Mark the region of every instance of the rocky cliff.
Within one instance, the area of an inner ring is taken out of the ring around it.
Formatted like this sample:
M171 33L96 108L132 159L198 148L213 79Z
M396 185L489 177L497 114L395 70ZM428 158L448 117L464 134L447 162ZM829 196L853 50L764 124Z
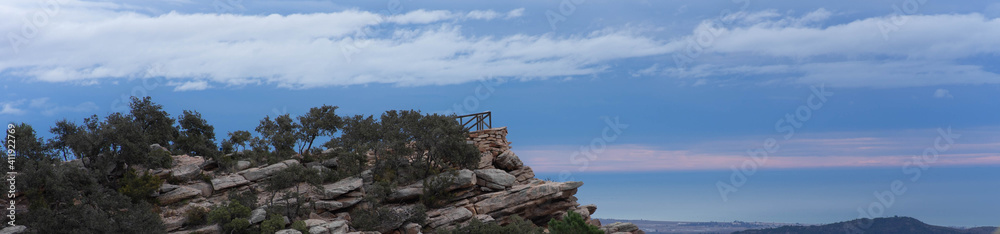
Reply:
M412 223L391 223L382 233L419 233L454 227L465 224L474 219L506 223L515 214L542 227L552 218L560 218L571 210L583 215L587 222L600 226L600 221L589 218L598 208L594 205L579 205L575 195L584 182L555 182L536 179L531 167L525 165L511 149L511 143L506 140L508 130L504 127L478 131L470 133L467 143L475 145L479 150L481 158L476 170L467 169L438 175L448 177L446 189L452 195L442 207L425 211L426 221L423 225ZM156 198L161 205L160 214L170 233L218 233L221 229L218 225L184 226L187 218L185 214L190 209L208 208L228 201L230 194L253 190L258 192L258 201L266 201L271 198L264 191L263 181L281 170L297 164L321 170L336 167L336 161L311 162L303 164L299 159L291 159L268 165L251 167L249 162L241 161L236 163L236 172L223 172L213 163L199 156L175 155L173 168L147 171L166 178L172 178L169 183L164 183L156 193ZM301 193L299 204L309 212L308 218L304 221L310 233L348 233L354 231L349 212L357 207L365 195L364 188L373 182L371 173L367 171L361 174L319 186L302 183L293 188ZM400 211L412 211L425 190L422 181L393 188L387 199L391 208ZM266 217L263 207L252 211L249 221L253 224L261 223ZM635 229L605 228L608 232L642 232ZM300 233L292 229L285 229L277 233Z

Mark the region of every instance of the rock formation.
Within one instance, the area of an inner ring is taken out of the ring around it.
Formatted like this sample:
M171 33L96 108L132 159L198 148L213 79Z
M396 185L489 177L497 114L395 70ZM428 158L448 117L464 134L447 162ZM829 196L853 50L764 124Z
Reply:
M426 223L422 225L413 223L394 223L382 233L418 233L463 225L473 219L506 223L514 214L543 227L551 218L560 218L569 211L580 213L588 223L600 225L599 220L591 220L590 216L597 210L595 205L580 205L574 195L584 182L553 182L536 179L530 167L526 166L511 149L510 144L506 139L507 129L504 127L471 132L467 142L476 146L482 155L477 169L440 174L434 177L448 177L446 189L455 195L443 207L426 210ZM170 233L217 233L222 229L216 224L193 227L183 227L186 218L184 214L189 209L206 208L226 202L230 193L249 190L258 191L260 201L267 200L261 182L281 170L301 162L297 159L290 159L274 164L255 167L244 161L236 163L237 172L223 173L218 167L198 156L179 155L174 157L176 164L170 169L149 172L172 177L172 184L161 185L156 198L162 207L160 214ZM310 210L309 219L304 220L309 233L348 233L354 231L348 212L355 208L364 197L366 185L372 183L370 174L363 174L318 186L299 184L296 189L304 191L299 199L304 199ZM419 182L396 187L386 199L390 204L391 209L402 212L411 211L424 191L424 182ZM616 223L604 228L609 232L624 232L637 233L642 231L631 226ZM306 164L307 167L327 170L338 166L336 159ZM262 208L253 211L250 219L251 223L259 223L266 218ZM276 233L301 233L292 229L284 229Z

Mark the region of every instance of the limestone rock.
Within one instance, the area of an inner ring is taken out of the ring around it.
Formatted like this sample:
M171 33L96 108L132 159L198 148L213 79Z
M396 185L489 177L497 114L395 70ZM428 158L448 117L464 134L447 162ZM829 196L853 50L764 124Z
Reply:
M181 228L186 220L187 219L183 216L173 216L171 217L167 217L162 219L162 221L164 225L166 231L173 231Z
M341 220L334 221L315 226L309 229L309 234L342 234L347 233L348 227L345 220Z
M519 169L523 167L523 163L516 154L509 150L502 153L494 159L494 166L497 168L502 169L506 171L511 171Z
M430 178L431 181L435 181L439 182L448 183L447 190L450 191L459 189L472 187L476 185L477 181L476 175L473 171L466 169L461 170L448 173L442 173Z
M401 229L402 234L421 234L421 227L419 224L413 223L410 223L403 225Z
M211 180L212 186L215 191L219 191L230 188L248 184L250 182L242 176L237 174L233 174L226 176L222 177L218 177Z
M200 156L196 156L192 157L187 155L177 155L172 157L174 161L174 166L171 170L170 175L175 178L185 181L191 180L196 178L201 172L202 166L205 162L204 158Z
M238 172L241 175L245 178L250 181L257 181L267 177L275 173L288 167L288 165L282 162L280 162L268 166L263 168L252 168Z
M624 232L629 233L634 232L639 230L637 226L636 225L631 223L615 222L616 223L609 224L601 227L600 229L606 233L613 233Z
M266 217L266 212L263 208L259 208L252 211L249 218L249 223L254 224L262 222Z
M189 187L200 190L201 192L201 196L206 197L206 198L211 196L213 192L213 188L211 184L201 181L196 183L188 185Z
M487 187L496 190L502 190L509 187L513 185L516 180L516 177L502 170L498 169L481 169L475 171L479 186Z
M477 167L479 169L490 169L494 168L493 163L494 158L493 153L489 152L482 152L480 155L480 160Z
M217 234L221 233L222 229L220 225L216 224L205 226L204 226L197 229L185 231L177 232L173 232L170 234L183 234L202 233L206 233Z
M579 205L575 202L576 198L572 196L576 193L578 187L582 186L582 182L565 182L561 183L537 181L530 184L515 186L508 191L486 194L476 197L477 201L473 207L480 214L487 214L496 217L506 216L516 214L524 218L538 222L543 223L554 217L558 217L567 210Z
M164 185L163 183L159 189L160 194L161 193L164 193L169 192L179 187L180 186L176 185L164 183Z
M250 167L251 165L252 164L248 161L241 160L236 162L236 169L241 171L246 169Z
M334 211L345 207L345 204L337 201L330 201L320 200L322 201L317 201L315 202L316 208L325 210L330 211Z
M341 180L337 182L331 184L323 185L320 194L321 199L325 200L334 199L342 195L358 188L362 186L363 182L362 178L354 177L350 177Z
M181 186L157 197L158 202L163 205L171 204L177 202L200 195L202 194L201 190L196 189L185 186Z
M447 207L436 210L429 211L428 214L434 213L439 215L432 217L427 217L427 226L433 229L449 224L465 221L473 217L473 213L467 209L460 207Z
M292 229L284 229L276 232L273 234L303 234L300 231Z
M516 182L519 183L523 183L527 182L535 177L535 175L531 167L527 166L525 166L521 168L510 172L510 174L514 175L516 178Z

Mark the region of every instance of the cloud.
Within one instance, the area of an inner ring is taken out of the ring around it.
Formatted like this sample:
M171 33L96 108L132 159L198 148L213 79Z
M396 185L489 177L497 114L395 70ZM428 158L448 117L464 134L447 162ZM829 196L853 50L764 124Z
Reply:
M759 136L744 140L710 140L673 146L657 146L632 144L610 145L603 151L579 155L579 147L565 146L524 146L516 152L535 170L541 172L578 171L646 171L679 170L727 170L732 166L738 166L751 158L746 153L749 147L757 145L767 136ZM798 135L790 140L779 142L781 148L768 156L766 163L761 164L760 168L820 168L843 167L900 167L932 145L937 134L935 129L917 129L874 133L862 132L820 133ZM941 152L934 165L1000 165L1000 143L994 138L996 127L987 127L980 129L956 129L955 133L962 134L961 142L956 142L950 150Z
M43 115L48 116L52 116L64 112L87 112L99 109L95 103L91 102L84 102L74 106L69 106L59 105L55 103L49 102L50 98L48 97L43 97L41 98L31 99L28 103L28 108L37 111ZM17 109L16 108L17 114L22 114L28 111ZM25 102L25 100L21 100L14 104L18 105ZM0 111L1 114L4 111Z
M416 10L394 16L355 10L327 13L280 15L232 15L169 13L157 16L118 10L121 6L108 3L103 5L65 6L44 32L15 54L10 47L0 47L0 73L9 77L24 78L47 82L93 82L101 80L145 77L149 66L158 67L156 75L178 83L177 91L251 84L264 84L292 88L304 88L382 83L400 85L434 85L470 82L482 77L515 77L523 79L588 75L606 71L608 61L662 54L671 51L669 43L626 29L603 30L575 35L537 35L519 34L478 36L465 33L460 24L463 20L512 18L523 16L523 8L500 13L491 10L467 12ZM17 14L0 14L0 22L15 22ZM0 24L0 31L17 31L18 24ZM411 27L386 27L390 24L407 24ZM14 5L13 10L31 10Z
M203 90L207 89L211 87L208 82L204 81L187 81L189 82L179 83L168 83L168 85L175 86L174 91L194 91Z
M362 10L284 15L250 15L169 13L154 15L133 12L129 6L112 3L66 0L58 15L33 38L15 46L0 46L0 75L16 79L95 85L103 80L145 77L149 66L157 66L157 76L176 83L175 92L254 84L293 88L306 88L384 83L403 86L458 84L486 77L529 79L596 75L613 71L618 61L651 61L652 70L641 70L642 75L705 79L697 83L716 83L715 79L730 79L732 74L757 74L769 76L764 82L826 83L844 87L894 87L963 84L1000 83L1000 75L960 59L1000 52L1000 20L977 14L913 15L886 40L876 26L892 17L871 17L834 25L829 19L837 14L822 8L799 15L782 14L774 10L735 13L718 20L705 20L688 35L662 35L629 25L568 34L498 33L494 35L478 35L462 29L464 21L523 18L524 7L505 12L490 10L460 11L419 9L391 16ZM28 0L11 0L0 9L0 31L21 32L23 13L38 11L36 3ZM668 57L686 54L693 42L704 50L683 70L671 65ZM698 45L709 37L709 44Z
M25 102L24 98L23 100L12 101L0 102L0 115L20 115L25 113L25 111L17 107Z
M934 92L933 97L938 98L953 98L953 96L951 95L949 90L945 89L938 89Z

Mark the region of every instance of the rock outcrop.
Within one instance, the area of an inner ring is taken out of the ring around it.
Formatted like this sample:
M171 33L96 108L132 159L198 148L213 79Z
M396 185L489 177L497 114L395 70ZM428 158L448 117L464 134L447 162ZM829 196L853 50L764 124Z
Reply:
M406 222L402 220L385 220L385 229L374 233L412 234L462 226L473 220L507 223L514 214L544 227L551 218L560 218L572 211L582 214L588 223L600 225L598 220L589 218L597 210L595 205L580 205L574 195L584 182L554 182L540 180L534 177L534 172L513 152L507 139L507 129L504 127L471 132L467 142L475 145L480 152L478 168L457 170L392 188L385 197L389 209L397 213L415 212L427 185L436 186L452 195L444 201L444 205L425 210L426 222L421 224ZM187 221L184 214L191 209L220 205L228 201L230 194L251 190L258 191L258 201L267 201L270 197L263 189L263 182L280 171L302 163L296 158L268 165L254 166L248 161L237 161L234 166L237 172L223 172L200 156L174 155L175 163L173 168L152 173L166 177L174 177L173 184L164 184L159 188L157 199L162 207L161 215L170 233L219 233L222 229L217 225L190 227L182 225ZM274 204L299 204L308 212L308 217L291 217L304 222L309 233L354 233L350 212L369 203L360 203L365 197L365 190L374 184L370 170L361 174L341 179L335 182L314 186L303 183L292 188L299 192L298 203L287 202ZM319 170L336 170L339 165L336 158L302 164L308 168ZM261 224L270 214L266 208L253 209L248 220L252 225ZM631 232L639 229L616 223L603 228L609 232ZM288 224L276 233L301 233ZM328 149L324 154L333 154ZM155 149L162 149L154 144Z

